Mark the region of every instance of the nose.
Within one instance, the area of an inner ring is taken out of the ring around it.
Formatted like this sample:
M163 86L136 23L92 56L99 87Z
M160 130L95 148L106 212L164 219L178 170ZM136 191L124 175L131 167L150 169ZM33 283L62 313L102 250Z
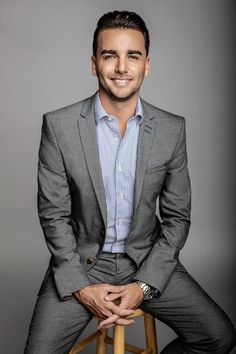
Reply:
M117 61L117 63L115 71L120 74L127 73L127 63L125 58L119 58Z

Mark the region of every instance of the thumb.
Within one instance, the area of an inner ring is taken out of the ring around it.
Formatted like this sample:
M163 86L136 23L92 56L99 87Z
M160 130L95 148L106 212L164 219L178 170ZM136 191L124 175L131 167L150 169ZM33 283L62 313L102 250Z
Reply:
M121 300L119 307L123 309L130 308L129 305L130 305L127 300L126 297L122 297Z

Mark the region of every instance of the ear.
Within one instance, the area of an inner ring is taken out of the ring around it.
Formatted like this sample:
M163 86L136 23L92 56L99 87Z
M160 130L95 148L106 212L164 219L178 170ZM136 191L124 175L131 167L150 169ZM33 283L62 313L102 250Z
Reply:
M92 70L92 75L97 76L97 72L96 59L94 56L91 56L91 60Z
M150 65L150 57L148 57L146 58L145 69L145 75L143 76L147 77L149 73Z

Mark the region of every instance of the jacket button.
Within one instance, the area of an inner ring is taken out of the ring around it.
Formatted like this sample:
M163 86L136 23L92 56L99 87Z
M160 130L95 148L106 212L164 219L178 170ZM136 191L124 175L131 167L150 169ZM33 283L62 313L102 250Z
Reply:
M101 233L104 237L105 234L105 232L104 228L101 232Z
M97 258L90 256L92 257L88 257L86 260L87 264L90 265L94 263L95 263L96 259Z

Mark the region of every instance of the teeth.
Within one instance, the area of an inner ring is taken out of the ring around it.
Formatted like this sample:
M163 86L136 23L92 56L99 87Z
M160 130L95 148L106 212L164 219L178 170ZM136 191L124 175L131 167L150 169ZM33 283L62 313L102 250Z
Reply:
M129 80L125 79L114 79L115 83L119 86L124 86L129 83Z

